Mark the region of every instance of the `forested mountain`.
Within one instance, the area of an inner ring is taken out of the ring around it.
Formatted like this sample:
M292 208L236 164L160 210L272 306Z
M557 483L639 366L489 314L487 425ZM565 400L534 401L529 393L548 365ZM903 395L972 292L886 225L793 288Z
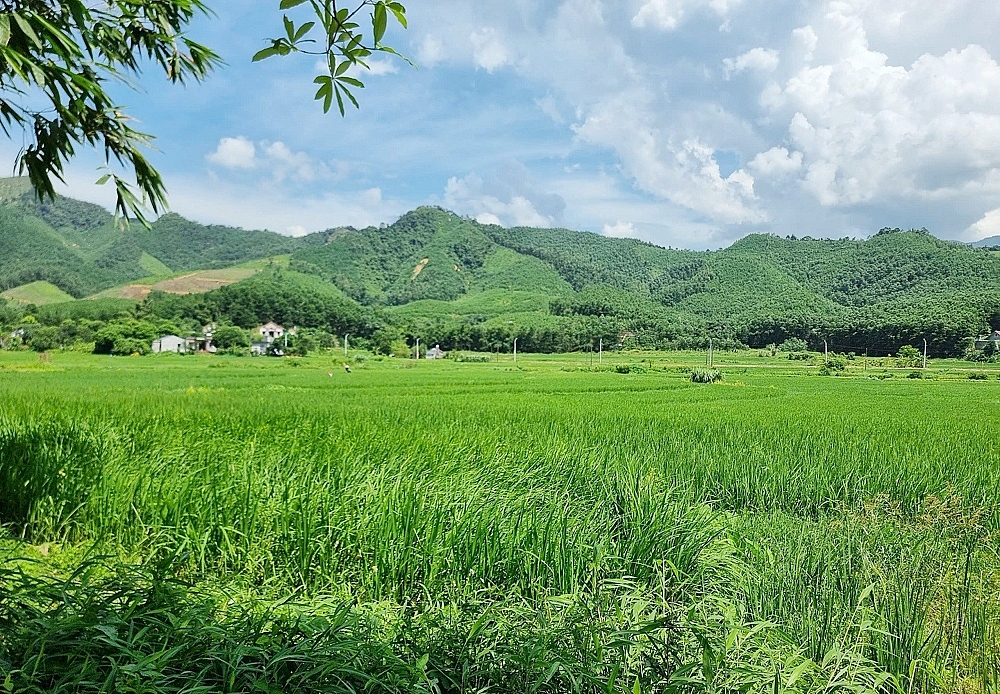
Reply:
M250 260L289 253L303 245L301 241L265 231L250 231L220 226L205 226L186 220L175 214L167 214L154 221L150 229L135 223L124 229L117 225L112 215L99 206L59 196L53 201L39 202L24 179L1 179L0 184L0 290L40 280L45 281L78 298L145 277L199 269L226 267Z
M1000 252L937 239L927 232L884 229L868 239L831 240L751 235L718 252L675 251L639 241L561 229L507 228L481 224L434 207L419 208L390 225L367 229L335 228L296 240L270 232L200 225L170 213L147 229L137 224L122 230L102 207L64 198L40 204L20 179L0 180L0 290L42 279L78 298L146 277L229 266L281 255L288 266L198 297L173 298L156 291L141 309L165 318L172 312L194 320L221 317L242 325L270 317L304 325L367 332L385 328L462 348L496 349L518 336L523 349L580 349L597 340L628 346L696 346L712 335L724 343L760 346L796 337L845 351L887 352L928 339L933 354L960 353L969 338L1000 324Z

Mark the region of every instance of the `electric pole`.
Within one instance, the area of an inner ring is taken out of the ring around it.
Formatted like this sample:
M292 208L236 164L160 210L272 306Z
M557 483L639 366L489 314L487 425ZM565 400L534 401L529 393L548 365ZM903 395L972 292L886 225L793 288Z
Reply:
M600 338L599 343L599 364L603 364L603 338Z
M824 340L824 361L825 365L829 365L828 352L828 347L827 342L828 341Z
M923 365L923 370L926 370L927 366L927 347L928 347L926 338L924 338Z
M417 339L416 337L415 358L417 360L419 360L419 345L420 341L419 336Z
M516 337L513 342L513 360L516 365L517 359L517 344L518 340Z
M708 362L708 366L710 367L714 366L714 349L713 338L709 337L709 347Z
M346 359L348 356L348 344L349 334L345 334L344 341L344 353Z

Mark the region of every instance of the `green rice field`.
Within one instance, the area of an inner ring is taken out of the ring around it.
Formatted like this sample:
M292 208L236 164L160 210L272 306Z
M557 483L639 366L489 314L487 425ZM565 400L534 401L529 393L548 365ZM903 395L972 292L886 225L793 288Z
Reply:
M1000 386L997 371L957 362L933 362L927 372L857 359L838 375L821 376L815 365L750 352L715 355L722 383L692 384L687 370L704 363L703 353L530 356L482 362L353 359L348 374L341 355L291 359L162 356L134 358L6 353L0 355L0 684L6 692L771 692L998 692L1000 687Z

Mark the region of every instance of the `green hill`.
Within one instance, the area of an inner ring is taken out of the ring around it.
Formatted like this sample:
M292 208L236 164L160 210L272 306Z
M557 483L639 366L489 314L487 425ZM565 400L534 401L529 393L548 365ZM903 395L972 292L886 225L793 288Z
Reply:
M38 201L24 179L0 179L0 291L39 281L47 282L73 297L82 298L150 276L161 276L196 270L225 268L245 262L289 253L303 245L302 241L266 231L251 231L221 226L205 226L186 220L175 214L167 214L153 222L149 230L138 223L122 229L110 213L99 206L59 196L53 201Z
M50 283L42 281L36 281L4 291L0 296L10 301L38 306L70 301L74 298Z
M832 240L751 235L716 253L669 249L648 243L562 229L506 228L481 224L435 207L417 208L390 225L360 229L341 227L295 239L270 232L202 225L168 213L146 228L135 224L123 230L102 207L65 198L39 203L22 179L0 179L0 289L23 304L99 295L156 303L159 312L182 311L192 320L209 319L218 311L242 324L266 316L372 332L385 325L401 334L433 336L444 345L492 349L516 336L525 349L575 349L602 338L608 343L641 346L698 346L711 334L725 343L759 346L795 337L845 350L889 351L927 339L935 353L960 353L968 338L1000 324L1000 253L939 239L924 231L883 230L868 239ZM205 294L201 297L165 300L163 292Z

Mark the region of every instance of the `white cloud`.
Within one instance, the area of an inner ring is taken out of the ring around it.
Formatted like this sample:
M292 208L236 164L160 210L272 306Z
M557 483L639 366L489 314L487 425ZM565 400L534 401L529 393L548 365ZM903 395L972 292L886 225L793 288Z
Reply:
M979 240L1000 235L1000 209L995 209L988 212L977 222L968 229L965 236L971 240Z
M747 168L760 175L770 177L779 177L788 175L801 169L803 157L801 152L790 153L785 147L774 147L766 151L760 153L748 164Z
M291 178L301 181L313 181L318 177L321 167L317 167L312 158L304 152L293 152L284 142L279 141L271 143L261 143L264 152L268 158L268 166L277 181Z
M304 226L300 225L294 225L286 228L285 231L286 235L294 237L301 237L307 235L308 231Z
M267 172L276 183L289 179L301 182L310 182L327 177L331 174L326 166L318 163L305 152L292 150L282 141L254 143L243 136L222 138L216 150L205 157L209 162L223 168L244 170L257 169Z
M728 58L723 61L725 75L728 80L732 75L748 70L764 73L774 72L780 63L780 53L776 50L757 47L735 58Z
M492 28L486 28L471 33L469 39L473 47L473 54L477 66L491 73L507 64L510 60L507 48L499 36L496 30Z
M811 26L807 26L796 28L792 33L793 42L803 53L803 62L807 62L811 61L814 55L819 39L815 31Z
M603 235L616 238L637 238L637 233L633 223L629 222L618 221L615 225L605 224L603 228Z
M386 59L368 59L366 62L368 66L368 71L361 70L369 75L380 76L391 74L396 74L400 71L397 63Z
M453 177L448 180L445 190L444 202L447 207L461 214L467 214L484 223L512 226L552 227L560 223L566 202L558 195L540 192L537 184L523 165L515 161L509 161L499 167L484 179L474 172L462 178Z
M424 36L417 49L417 62L422 66L432 67L442 61L445 57L445 53L444 46L441 40L429 34Z
M724 224L758 223L766 220L766 215L757 207L753 177L742 168L723 178L713 149L695 137L676 137L655 127L652 117L644 107L642 96L624 96L594 110L584 123L575 129L579 137L589 143L613 148L620 158L624 169L643 190Z
M252 169L256 164L256 149L254 144L243 136L233 137L225 137L221 139L215 151L207 155L208 162L227 168L238 169Z
M690 12L702 9L710 9L721 18L725 20L733 7L739 4L742 0L646 0L633 17L632 22L633 26L640 28L649 27L667 31L675 30ZM728 28L724 23L721 29Z
M805 171L803 186L824 206L852 206L890 196L925 197L960 192L1000 166L1000 67L985 49L975 44L939 56L923 54L908 68L889 64L887 55L871 49L861 16L847 3L832 2L816 33L816 50L823 50L824 61L803 66L781 85L768 89L761 100L773 115L789 114L789 140L802 154Z

